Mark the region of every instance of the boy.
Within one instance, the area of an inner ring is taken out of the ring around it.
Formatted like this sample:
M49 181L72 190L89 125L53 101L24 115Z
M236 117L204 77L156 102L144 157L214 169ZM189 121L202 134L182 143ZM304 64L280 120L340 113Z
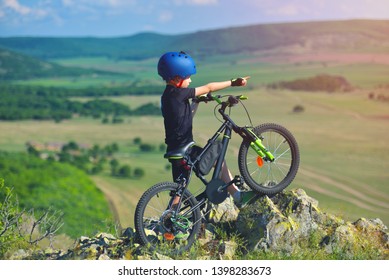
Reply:
M161 98L162 114L164 118L165 134L165 142L167 145L167 152L175 150L193 141L192 125L193 121L193 116L199 103L194 103L190 104L190 100L198 96L206 94L233 86L245 86L250 77L238 78L230 81L216 82L211 83L195 88L189 88L191 81L190 77L196 73L196 66L192 58L184 52L169 52L162 55L158 63L158 73L166 82L166 88ZM233 184L226 189L232 196L236 205L241 208L257 195L253 191L246 192L242 192ZM175 181L181 173L180 160L170 160L172 166L173 180ZM227 183L233 179L225 163L223 163L221 175L221 180Z

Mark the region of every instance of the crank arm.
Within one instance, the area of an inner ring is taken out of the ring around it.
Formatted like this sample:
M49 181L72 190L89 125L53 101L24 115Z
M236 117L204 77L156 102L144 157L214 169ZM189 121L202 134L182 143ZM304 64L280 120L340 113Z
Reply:
M239 185L243 184L243 178L242 180L241 176L238 175L234 177L234 179L227 183L223 185L218 188L218 192L222 192L228 187L233 184Z

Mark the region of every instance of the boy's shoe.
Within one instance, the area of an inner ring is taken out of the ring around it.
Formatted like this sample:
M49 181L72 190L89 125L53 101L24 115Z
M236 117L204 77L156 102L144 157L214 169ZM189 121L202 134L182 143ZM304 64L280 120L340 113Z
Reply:
M246 206L255 202L258 197L262 196L258 193L254 191L242 191L240 195L240 200L239 202L235 202L235 204L238 208L242 208Z
M189 237L189 233L185 232L180 232L175 235L175 240L185 240Z

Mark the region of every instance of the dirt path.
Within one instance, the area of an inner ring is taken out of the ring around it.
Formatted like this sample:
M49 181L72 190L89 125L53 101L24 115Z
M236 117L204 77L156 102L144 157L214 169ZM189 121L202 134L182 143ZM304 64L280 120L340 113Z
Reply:
M386 211L370 206L356 199L351 198L343 195L338 194L327 189L325 189L311 182L307 188L322 194L341 200L348 202L360 208L362 208L370 211L377 212L386 213Z
M117 222L121 230L122 227L121 226L120 217L117 209L115 205L115 198L112 196L110 191L109 190L109 186L107 186L105 182L104 182L99 178L94 177L93 180L98 188L103 192L109 204L110 209L114 217L115 222Z
M142 194L140 190L127 190L129 189L119 190L114 188L107 182L102 178L96 177L92 177L92 178L96 185L104 194L106 198L109 203L110 208L115 220L121 228L131 226L133 225L133 218L136 204L139 198Z
M384 213L388 213L389 204L386 200L388 196L385 194L382 201L371 197L343 183L337 181L325 175L321 174L316 171L300 168L299 173L306 177L308 179L312 179L306 187L323 194L339 199L346 201L364 209L376 212ZM341 190L351 195L349 196L343 195L321 187L316 183L311 181L321 182L329 185L333 187ZM367 191L371 191L377 193L381 193L370 186L363 184L363 186L360 183L359 187L363 187Z

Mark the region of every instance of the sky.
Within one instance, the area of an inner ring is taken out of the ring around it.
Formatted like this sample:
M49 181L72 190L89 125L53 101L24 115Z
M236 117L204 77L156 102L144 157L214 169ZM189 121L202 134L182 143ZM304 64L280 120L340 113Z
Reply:
M48 36L52 37L81 36L110 37L134 35L143 32L154 32L164 34L180 34L212 29L256 24L271 23L310 21L360 19L389 19L389 0L38 0L34 1L20 0L0 0L0 37L19 36Z

